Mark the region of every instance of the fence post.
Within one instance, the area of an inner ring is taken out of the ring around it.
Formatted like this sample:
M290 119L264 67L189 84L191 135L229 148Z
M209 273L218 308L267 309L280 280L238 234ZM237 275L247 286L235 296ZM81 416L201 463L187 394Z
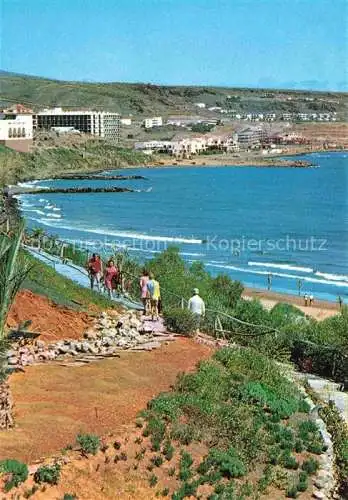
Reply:
M184 309L185 308L184 299L182 296L181 301L181 308Z

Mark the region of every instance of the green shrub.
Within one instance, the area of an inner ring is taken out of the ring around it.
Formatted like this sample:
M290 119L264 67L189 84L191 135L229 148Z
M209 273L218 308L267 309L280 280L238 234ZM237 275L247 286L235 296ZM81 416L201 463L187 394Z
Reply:
M155 456L151 458L151 462L152 462L154 466L159 467L163 464L163 460L161 456Z
M51 484L53 485L58 484L59 481L61 468L59 464L55 464L51 466L45 465L47 466L42 466L35 472L34 477L35 482L40 483L46 483Z
M78 444L81 448L81 451L86 454L89 454L96 455L100 447L100 439L98 436L91 434L79 434L76 439Z
M308 475L305 471L301 471L299 474L299 480L297 485L297 489L299 492L303 492L307 490L308 488Z
M23 463L13 459L7 459L0 462L0 473L5 473L10 475L8 479L6 480L5 485L5 490L6 492L10 491L13 487L17 487L22 483L28 478L28 469L27 465Z
M280 464L284 466L285 468L290 469L297 469L299 465L294 456L292 456L288 450L286 450L281 454L280 459Z
M164 317L165 323L169 330L178 333L190 336L194 334L197 328L197 324L195 316L187 309L176 308L175 307L164 310Z
M66 493L65 495L64 493L63 500L77 500L77 496L73 494L70 494Z
M288 488L286 491L286 497L289 498L297 498L298 494L297 487L294 485L293 485L289 487Z
M304 471L310 475L315 474L319 467L319 464L317 460L312 458L309 458L303 462L302 467L303 471Z
M224 476L230 478L235 478L243 476L246 472L246 468L244 464L232 446L227 451L223 451L216 448L212 448L209 452L203 463L203 466L201 470L205 468L208 471L212 469L217 470Z
M174 448L171 444L170 440L168 438L164 444L163 449L163 453L166 459L166 460L170 461L173 457L174 452Z
M158 480L157 476L154 474L152 474L149 479L149 483L150 487L154 487L157 484Z

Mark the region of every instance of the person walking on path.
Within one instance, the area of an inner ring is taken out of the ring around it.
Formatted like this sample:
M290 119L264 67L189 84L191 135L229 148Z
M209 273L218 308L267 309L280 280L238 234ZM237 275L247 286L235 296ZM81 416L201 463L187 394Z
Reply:
M147 285L149 281L149 277L148 273L144 268L142 275L140 279L140 288L141 300L143 304L144 308L143 312L146 316L149 311L149 294Z
M109 298L112 298L113 294L113 290L115 290L117 286L118 278L118 270L114 263L115 262L111 259L110 258L105 269L104 278L104 284L109 296Z
M189 299L188 304L188 308L194 316L195 317L196 329L196 333L199 333L199 330L202 318L204 318L205 314L205 304L203 300L199 295L199 290L195 287L193 291L193 296Z
M152 320L158 320L159 318L159 312L158 308L160 297L161 299L160 292L160 287L159 283L154 277L152 273L151 272L149 276L149 280L147 283L147 289L149 294L151 310Z
M98 291L100 291L100 281L102 273L102 262L99 255L96 255L97 254L93 253L92 257L89 259L87 267L88 272L90 280L90 286L93 291L94 285L94 283L96 283Z

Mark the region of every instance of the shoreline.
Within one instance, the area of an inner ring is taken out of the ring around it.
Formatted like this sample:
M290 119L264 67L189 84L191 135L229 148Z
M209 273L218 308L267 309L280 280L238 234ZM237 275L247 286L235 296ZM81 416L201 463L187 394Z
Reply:
M289 157L296 156L309 155L317 153L348 153L348 149L329 149L317 148L309 150L305 149L300 152L297 147L294 152L289 151L271 156L258 156L252 155L242 158L226 154L214 155L198 155L189 160L185 159L178 161L172 157L166 156L160 159L154 158L153 164L147 164L142 166L136 165L129 165L121 168L120 170L125 169L143 168L148 169L157 168L196 167L248 167L271 168L317 168L317 166L308 161L308 164L298 164L298 160L290 160ZM110 171L119 169L107 169Z
M323 309L339 311L339 306L338 302L327 300L314 298L313 305L305 307L303 295L297 295L289 293L283 292L277 292L272 290L268 290L261 288L256 288L244 287L243 296L249 297L257 299L262 299L269 300L275 302L282 302L285 297L288 303L297 306L304 307L307 311L314 307L319 307Z

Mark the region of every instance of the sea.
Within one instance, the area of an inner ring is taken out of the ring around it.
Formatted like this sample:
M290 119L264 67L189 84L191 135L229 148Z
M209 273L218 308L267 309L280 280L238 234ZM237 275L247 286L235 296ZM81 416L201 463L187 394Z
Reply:
M77 194L32 194L16 196L29 228L43 227L47 232L90 252L95 251L105 256L110 255L117 249L127 249L130 255L144 262L170 246L178 247L183 259L189 263L202 262L212 275L225 274L247 286L297 295L307 293L317 298L334 301L341 297L344 302L348 302L348 156L345 151L304 155L295 158L311 161L316 166L309 168L263 168L252 166L237 167L229 166L222 167L204 166L140 168L108 171L103 174L143 175L145 180L44 180L21 184L32 187L80 187L84 186L103 187L118 186L131 188L136 192Z

